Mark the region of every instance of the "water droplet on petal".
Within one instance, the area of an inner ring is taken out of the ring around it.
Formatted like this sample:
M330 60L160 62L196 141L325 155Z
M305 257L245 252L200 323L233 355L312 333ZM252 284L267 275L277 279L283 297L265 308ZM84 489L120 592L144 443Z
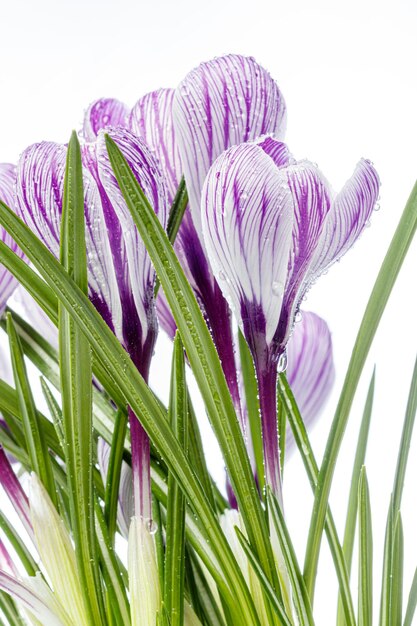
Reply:
M275 281L272 284L272 291L274 295L279 297L282 298L283 296L284 290L284 286L281 282Z

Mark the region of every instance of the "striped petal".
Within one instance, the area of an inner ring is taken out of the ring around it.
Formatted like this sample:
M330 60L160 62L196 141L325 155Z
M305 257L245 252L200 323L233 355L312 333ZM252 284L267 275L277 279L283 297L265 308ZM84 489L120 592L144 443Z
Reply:
M243 144L228 150L217 159L210 170L205 183L202 196L202 215L204 240L213 271L225 296L228 300L247 339L252 350L256 350L256 344L261 334L269 345L274 336L279 320L287 275L288 262L292 239L294 202L285 171L279 169L268 155L257 144Z
M93 102L87 109L85 113L82 133L87 142L94 142L100 130L110 126L126 126L129 113L129 108L119 100L111 98L102 98Z
M368 223L379 196L380 181L377 172L370 161L362 159L357 165L352 176L346 183L334 200L332 208L327 218L320 246L313 263L312 272L316 277L346 253L359 237Z
M145 95L139 99L132 109L129 118L128 126L134 134L141 138L157 157L163 174L166 181L169 205L173 202L182 174L182 168L173 125L172 111L175 89L160 89Z
M14 188L16 180L16 169L14 165L6 163L0 163L0 200L4 202L8 207L14 210L15 208ZM0 315L2 314L6 305L8 299L18 285L17 280L12 275L3 265L0 265ZM0 227L0 239L14 252L24 259L24 255L12 238L3 227Z
M328 398L334 383L335 375L331 335L327 323L321 318L312 312L303 312L301 321L295 325L293 334L288 343L287 350L288 365L287 370L287 377L306 427L310 429L319 416ZM286 448L289 453L294 447L294 439L291 431L288 427L287 432Z
M155 272L145 247L136 228L112 170L105 145L104 133L100 131L97 141L97 154L98 174L101 186L117 217L122 232L127 262L122 269L128 274L130 287L140 322L143 339L147 336L148 331L155 322L155 316L153 312L153 290L155 278ZM128 130L120 127L116 129L107 129L108 134L115 140L128 162L149 202L165 228L168 214L166 186L155 158L145 144ZM106 220L108 230L112 229L114 223L110 220Z
M62 210L63 191L66 156L66 146L49 142L44 142L30 146L24 151L18 164L16 190L18 214L58 259L59 255L60 226ZM121 318L121 308L107 231L101 215L101 199L99 191L92 176L85 167L83 172L86 216L86 239L89 280L89 296L106 321L120 338Z
M278 344L285 347L292 329L295 316L306 288L306 284L310 284L311 266L322 237L326 220L332 206L332 195L329 184L317 166L307 161L300 161L288 165L284 168L294 201L294 216L291 251L282 312L276 338Z
M262 135L273 133L278 139L284 135L286 120L286 106L282 95L269 73L252 58L238 55L227 55L202 64L188 74L176 90L173 109L174 123L182 164L190 199L190 206L198 233L201 233L200 200L201 192L205 178L210 167L218 156L229 147L254 139Z

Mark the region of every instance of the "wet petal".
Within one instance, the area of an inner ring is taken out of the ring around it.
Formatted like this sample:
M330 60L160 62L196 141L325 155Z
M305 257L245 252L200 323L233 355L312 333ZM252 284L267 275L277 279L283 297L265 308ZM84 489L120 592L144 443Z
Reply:
M85 113L83 127L83 136L87 142L94 142L100 130L109 126L126 126L129 113L129 108L125 104L118 100L113 98L102 98L93 102L88 108Z
M122 269L128 274L130 287L141 326L143 339L147 336L150 325L154 323L155 317L152 312L153 302L153 289L155 277L155 272L145 247L137 230L114 175L110 164L105 144L104 133L100 131L97 141L97 157L98 173L101 185L117 217L122 232L127 262L123 263ZM149 202L165 228L168 215L166 186L155 158L145 144L128 130L120 128L107 130L108 134L115 140L128 162ZM107 228L111 230L112 226L108 221Z
M224 295L228 300L253 351L258 333L263 335L268 345L272 341L279 319L287 276L288 260L292 238L294 203L285 172L277 168L271 158L256 144L244 144L232 148L221 155L212 166L207 177L202 196L202 214L204 239L213 271Z
M172 111L175 89L160 89L142 96L133 107L129 117L129 127L135 135L143 139L146 144L157 156L161 169L166 181L169 205L173 202L182 174L182 168L173 125Z
M285 132L286 108L283 97L276 84L267 71L252 58L238 55L227 55L202 64L188 74L176 90L173 109L174 123L182 163L190 200L190 205L197 230L201 234L200 201L201 191L208 171L215 159L225 150L233 145L252 140L262 135L272 133L279 139Z
M307 287L311 281L311 265L321 240L326 220L332 206L332 196L329 184L317 166L307 161L300 161L289 165L284 168L294 201L294 217L292 239L292 245L282 313L276 339L279 345L285 346L292 330L295 315Z
M16 185L17 211L19 215L57 258L59 258L60 225L61 221L66 154L66 146L49 142L43 142L31 146L24 151L18 164ZM102 216L100 193L92 176L85 167L83 171L86 215L86 240L89 277L89 296L106 321L120 338L118 331L121 325L121 313L119 293L110 251L108 234Z
M0 200L4 202L10 209L15 210L14 188L16 180L16 169L14 165L6 163L0 163ZM2 314L8 299L18 285L18 281L14 277L3 265L0 265L0 315ZM16 243L4 228L0 226L0 239L17 254L22 258L25 258L22 252L18 247Z
M379 196L380 181L377 173L370 161L362 159L357 165L352 176L346 183L334 200L332 209L327 218L320 247L315 257L312 269L313 274L317 276L327 269L330 265L343 256L355 242L361 234L368 223Z
M328 398L334 383L335 375L331 335L327 323L321 318L312 312L303 312L301 321L295 324L294 332L288 343L287 350L288 361L287 376L302 417L307 428L311 427L319 416ZM289 453L294 447L294 440L290 427L287 431L286 449Z

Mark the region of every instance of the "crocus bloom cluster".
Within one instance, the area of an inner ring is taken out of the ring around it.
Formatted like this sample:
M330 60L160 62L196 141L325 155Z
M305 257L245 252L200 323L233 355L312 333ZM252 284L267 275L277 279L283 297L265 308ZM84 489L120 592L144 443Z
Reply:
M283 357L301 300L315 279L349 249L366 226L379 195L379 179L370 161L361 160L341 192L334 196L327 181L315 164L305 161L296 162L285 145L271 136L230 148L213 163L205 182L202 198L203 234L212 269L235 314L253 355L259 383L267 479L276 492L280 491L276 413L276 380L278 359Z
M92 302L129 353L142 375L147 379L157 332L157 325L153 296L155 273L143 243L134 224L111 169L104 141L104 134L100 133L94 143L87 143L82 146L89 295ZM44 142L29 147L23 154L17 167L16 201L19 214L55 255L59 257L60 220L62 209L63 188L66 154L66 147L58 144ZM166 188L156 160L146 145L127 129L107 130L122 151L156 213L165 227L167 216L167 199ZM136 417L131 414L130 419L137 514L150 517L149 441Z
M158 157L167 184L169 200L172 201L183 173L185 177L190 202L179 231L175 247L188 279L193 287L213 335L236 408L240 415L240 402L236 376L230 314L228 306L211 271L202 240L200 206L201 190L207 173L215 158L230 146L252 140L265 133L273 133L275 137L283 138L286 122L286 108L284 99L276 83L265 69L253 59L239 55L227 55L200 65L188 74L176 89L161 89L141 97L131 111L122 103L113 99L102 99L93 103L86 112L83 133L88 140L92 140L100 129L111 124L123 124L142 138ZM159 320L171 337L175 332L175 325L162 295L158 303Z

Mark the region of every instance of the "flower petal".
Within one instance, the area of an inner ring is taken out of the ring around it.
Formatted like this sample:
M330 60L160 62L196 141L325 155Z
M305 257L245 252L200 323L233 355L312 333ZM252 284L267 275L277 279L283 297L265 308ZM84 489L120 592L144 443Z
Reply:
M160 290L157 297L156 306L158 320L161 327L165 331L169 338L173 340L177 329L175 321L173 317L165 296L162 290Z
M34 530L37 548L43 564L54 589L54 593L70 616L75 624L88 624L89 620L85 610L80 579L78 574L74 549L69 535L63 521L56 510L45 489L36 475L32 472L30 483L29 497L31 517Z
M154 322L155 318L152 312L153 302L153 289L155 277L155 272L145 247L140 237L113 173L107 153L103 131L100 131L97 141L97 156L98 174L102 188L113 208L121 228L126 254L125 272L129 276L130 287L141 326L143 341L147 336L149 328ZM168 214L166 186L155 158L145 144L128 130L120 127L116 129L107 129L107 133L115 140L128 162L149 202L165 228ZM112 225L107 221L107 228L111 229ZM121 298L124 305L124 297Z
M160 89L142 96L133 107L129 117L129 127L133 133L140 137L157 156L161 169L166 181L169 205L173 202L182 174L181 162L173 126L172 109L175 89Z
M119 100L111 98L101 98L90 104L85 113L83 127L83 136L87 142L94 142L100 130L109 126L126 126L129 113L129 108Z
M151 533L149 527L150 522L138 517L133 517L130 525L128 545L128 565L130 598L132 614L131 613L132 626L155 626L160 605L160 588L157 567L154 537Z
M69 626L68 622L63 622L51 609L45 602L44 597L42 597L32 589L31 582L24 583L11 576L6 573L0 571L0 588L15 599L19 603L20 603L43 624L48 624L48 626Z
M328 214L321 242L320 248L317 252L313 264L312 271L316 277L322 273L332 264L343 256L359 237L368 223L373 210L378 200L380 184L378 174L370 161L362 159L357 165L352 176L346 183L334 200L332 209Z
M22 311L22 317L58 352L58 329L23 286L19 286L16 290L13 296L13 302L18 303L19 307ZM17 312L20 313L19 309Z
M265 335L267 344L272 341L279 319L287 275L288 261L292 237L294 203L285 172L278 169L270 157L257 144L243 144L227 150L215 162L209 172L203 189L202 204L203 236L212 268L224 295L228 300L249 343L252 350L256 349L257 334Z
M55 256L59 258L60 225L61 219L66 158L66 146L49 142L43 142L31 146L24 151L18 164L16 188L18 214L43 242ZM83 173L86 216L86 239L90 298L105 320L120 339L121 309L117 282L110 252L108 233L102 215L100 192L91 174L84 168Z
M292 245L283 305L279 326L276 337L277 344L283 347L287 344L294 322L294 317L307 288L311 282L311 265L321 240L324 226L332 205L332 196L329 184L317 166L307 161L300 161L289 165L284 168L294 201L294 217L292 239Z
M14 188L16 180L16 169L14 165L6 163L0 163L0 200L4 202L10 209L15 210ZM19 283L10 272L2 265L0 265L0 315L2 314L8 299L11 295ZM24 259L24 255L7 231L2 227L0 227L0 239L14 252Z
M282 95L269 73L252 58L238 55L227 55L202 64L188 74L176 90L173 109L174 123L182 163L190 200L190 206L197 230L201 234L200 200L201 192L206 175L214 160L225 150L233 145L252 140L262 135L272 133L278 138L284 135L286 118L286 106Z
M311 427L321 412L328 398L334 382L335 376L331 335L327 323L321 318L312 312L303 312L301 321L295 324L294 332L288 343L287 350L288 363L287 376L302 417L307 429ZM294 439L290 428L287 428L286 449L289 453L294 447Z

